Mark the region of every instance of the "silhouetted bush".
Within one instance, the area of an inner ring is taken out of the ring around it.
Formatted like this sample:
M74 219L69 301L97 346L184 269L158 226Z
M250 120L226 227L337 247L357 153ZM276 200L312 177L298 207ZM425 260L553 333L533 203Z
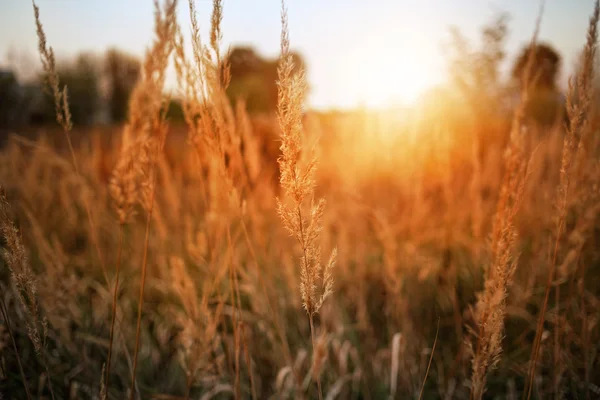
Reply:
M227 59L230 65L231 81L227 91L228 96L234 105L238 99L243 99L246 103L248 112L253 113L267 113L272 112L276 109L277 103L277 59L266 59L257 54L254 49L247 47L235 47L229 53ZM304 61L299 54L293 53L295 69L297 71L301 68L306 68Z
M108 103L110 118L112 122L121 122L125 120L127 115L129 98L133 89L141 74L141 64L139 59L117 49L109 49L106 53L105 58L104 73L108 83Z

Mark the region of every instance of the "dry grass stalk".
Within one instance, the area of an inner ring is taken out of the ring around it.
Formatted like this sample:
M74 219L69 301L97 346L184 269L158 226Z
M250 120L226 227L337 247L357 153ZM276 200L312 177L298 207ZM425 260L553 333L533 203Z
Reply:
M122 136L121 153L110 182L110 191L114 201L119 223L119 243L117 253L116 275L114 284L109 346L106 371L106 390L108 391L115 324L117 309L117 296L121 262L123 226L135 212L135 206L138 202L147 213L147 223L145 240L146 246L149 238L149 226L152 214L156 181L156 165L160 150L164 144L167 132L165 117L166 110L163 92L165 77L165 73L173 46L176 23L175 16L177 0L165 2L163 9L155 0L155 39L153 45L147 50L142 68L142 78L135 87L130 99L128 121ZM140 322L145 280L147 249L145 249L142 267L142 275L138 313L138 323L136 327L136 346L134 355L132 376L135 377L139 339Z
M8 333L11 341L19 369L19 371L26 394L28 400L32 399L26 377L24 372L20 355L13 333L6 305L5 306L4 296L0 300L0 310L2 314L2 317L7 328Z
M167 126L165 122L166 104L163 93L166 67L173 48L176 25L176 12L177 0L166 0L162 7L155 0L155 39L152 46L147 50L142 69L142 78L135 87L130 100L128 121L124 130L121 157L115 169L111 183L111 193L115 202L120 225L122 226L132 214L135 202L139 202L147 214L144 244L136 328L136 337L133 361L130 399L133 399L135 391L135 380L139 351L144 292L146 280L149 236L154 203L156 184L156 163L167 135ZM113 301L111 325L111 338L113 337L114 323L116 316L116 295L118 288L118 268L115 285L113 289ZM106 370L106 391L109 389L108 380L110 369L110 363ZM109 355L112 351L112 338L109 347Z
M267 285L259 270L257 272L259 283L263 290L267 305L269 309L269 313L273 318L275 329L282 345L283 352L287 365L290 369L294 377L294 383L297 388L301 387L302 378L295 367L292 358L290 348L278 310L274 305L267 287ZM244 236L246 243L254 263L258 268L259 262L254 247L252 244L246 224L243 219L241 222Z
M143 146L147 145L147 139L143 137L130 143L124 142L109 184L109 188L115 207L119 224L126 224L135 212L135 206L138 202L140 189L140 174L141 170L140 165L140 155Z
M68 101L68 94L66 86L61 89L58 74L56 70L56 65L55 56L52 47L48 47L46 38L40 18L39 8L34 1L32 1L36 25L36 31L38 38L38 49L45 76L46 83L49 87L54 100L56 119L65 132L73 160L74 168L78 169L74 150L68 133L72 128L72 124Z
M3 255L13 276L14 276L15 266L21 270L25 269L26 264L23 246L19 238L16 234L16 230L9 216L9 206L4 194L4 189L0 186L0 232L8 247L3 251ZM0 307L5 324L7 328L17 361L27 398L31 400L31 396L23 368L19 351L16 344L4 299L4 296L0 296ZM14 277L12 282L17 283Z
M207 56L206 78L210 89L212 106L210 114L213 118L213 125L216 131L218 170L225 179L225 184L220 188L233 194L229 199L229 203L241 212L240 202L234 182L235 176L230 157L240 156L239 147L239 139L236 135L233 112L225 91L229 84L230 78L228 63L224 63L221 56L220 47L222 39L221 24L223 17L223 8L221 0L213 0L213 6L211 20L210 43L216 62L211 62L210 52L206 52ZM240 317L242 307L236 265L231 257L229 261L230 269L230 283L231 301L235 311L232 317L234 330L235 362L235 395L237 399L241 398L240 383L241 385L240 368L241 342L246 340L243 336L243 323ZM251 368L251 363L246 352L246 357L253 397L255 391ZM227 230L228 247L232 249L231 230L228 223ZM194 36L199 38L199 33L195 29ZM194 10L190 0L190 11ZM211 145L210 138L208 144Z
M505 169L493 225L491 253L492 263L486 274L483 292L479 294L474 313L478 329L472 362L471 397L476 400L483 398L488 372L496 366L500 358L506 311L508 291L511 285L519 257L516 248L518 234L515 224L515 219L522 203L525 184L529 168L524 152L524 136L527 132L524 123L525 112L529 95L529 86L532 81L530 76L534 57L533 51L530 51L528 61L524 73L520 103L514 113L509 142L504 154ZM542 3L530 47L534 50L540 26L544 3Z
M427 380L435 351L437 343L439 332L439 318L438 320L438 325L437 323L436 333L433 345L431 351L429 359L428 364L421 388L421 390L419 396L419 400L423 399L423 395L425 387Z
M107 399L108 395L105 384L105 374L106 364L103 364L101 373L100 384L99 398L102 399Z
M103 382L104 396L107 396L110 382L110 372L113 350L114 337L117 314L117 298L120 278L123 243L123 234L124 226L134 213L134 209L139 197L139 172L137 166L139 165L138 158L139 148L147 141L143 140L137 140L132 144L122 144L121 153L109 184L109 189L115 205L119 223L117 257L115 271L115 279L112 298L110 332L107 359L104 371L105 373Z
M252 365L252 360L250 356L248 344L246 334L245 324L240 322L240 328L243 347L245 359L250 381L251 394L253 400L258 398L254 377Z
M325 205L325 199L314 201L314 174L317 160L303 149L303 137L302 122L303 104L306 88L304 72L293 73L294 67L293 58L289 50L289 36L287 14L284 2L282 0L282 11L281 56L278 71L278 118L282 134L281 155L279 161L281 173L280 184L291 201L291 206L277 199L278 212L285 228L296 238L302 250L302 255L300 260L301 278L300 289L303 306L308 314L314 353L315 347L313 316L318 312L327 296L333 292L333 278L331 272L336 260L336 249L333 252L323 272L321 264L321 251L318 242L322 226L322 221ZM309 198L311 202L308 216L304 209L305 203ZM322 395L319 375L317 381L320 399ZM307 160L302 158L307 155L312 158Z
M62 128L67 141L75 173L79 180L83 181L80 172L77 160L71 139L70 132L72 128L71 114L69 109L68 94L67 87L60 88L60 82L56 68L55 56L52 47L48 47L46 38L40 18L39 8L33 0L32 1L34 12L38 42L38 50L45 75L47 84L50 89L54 102L56 120ZM87 197L84 197L84 205L92 238L105 280L108 286L108 277L104 260L101 253L97 236L95 223Z
M395 333L392 340L391 353L391 366L390 371L391 375L390 378L390 394L389 398L394 399L396 395L399 369L399 360L401 348L402 334L400 333Z
M289 206L278 199L278 211L284 226L300 243L303 254L301 260L301 294L303 306L309 315L317 313L328 295L332 292L333 284L331 270L335 263L336 251L334 250L323 272L320 262L320 250L317 242L322 228L322 219L326 200L314 201L314 172L316 165L316 159L312 159L302 166L303 149L302 144L302 105L306 88L303 71L291 75L294 66L292 57L289 53L289 42L287 28L287 11L283 7L282 16L283 29L282 33L281 62L279 68L279 94L278 117L282 132L281 156L279 160L281 171L280 183L293 204ZM308 217L303 209L307 199L311 199L310 212Z
M224 218L229 246L231 246L230 231L233 220L232 215L242 215L242 202L240 194L248 181L244 162L240 150L241 136L236 126L236 118L226 93L230 78L228 63L222 57L220 47L222 38L221 27L223 12L222 0L213 0L210 35L210 47L203 46L194 1L189 0L189 8L192 31L193 62L188 61L184 50L183 37L178 27L175 42L175 67L183 97L184 117L188 126L189 140L197 156L199 162L206 165L210 174L208 184L202 178L201 183L208 211L207 220L212 224L218 221L215 217ZM245 339L241 337L242 325L238 322L241 306L238 278L235 264L230 260L229 270L231 303L235 310L232 316L233 321L235 352L235 397L240 398L240 366L241 344ZM252 390L255 393L250 360L246 356Z
M102 381L103 395L100 396L102 400L106 399L108 394L110 367L112 358L114 338L116 320L117 316L117 300L120 272L123 243L123 225L121 222L119 225L118 242L117 257L115 275L115 281L113 291L111 311L111 318L110 329L109 344L106 364L103 366Z
M596 48L598 40L597 26L600 19L600 2L597 0L589 22L582 69L577 76L576 82L569 80L569 92L567 98L567 113L569 124L564 141L560 173L560 181L557 191L557 203L558 213L556 221L555 243L542 306L538 320L535 339L533 345L526 391L528 400L531 397L537 362L540 350L543 328L550 292L553 285L557 261L558 252L563 232L565 228L566 217L569 210L571 192L575 189L573 185L578 177L573 175L579 170L576 166L584 164L584 157L587 132L589 130L587 118L591 109L592 86L594 75L594 64L596 60ZM557 286L557 300L559 298Z
M67 87L60 88L60 82L56 68L55 56L52 47L48 47L46 38L40 18L39 8L33 0L32 1L34 12L38 41L38 49L46 77L46 82L52 94L54 100L56 120L62 128L66 138L71 156L74 170L77 177L81 179L78 163L72 143L70 135L72 128L71 114L69 108ZM96 234L95 224L87 198L84 198L84 204L93 241L102 269L106 283L109 285L108 276ZM114 329L114 320L117 312L113 312L111 324L111 336L109 349L112 350L112 346ZM108 375L111 367L108 367L106 371L107 377L107 383L104 390L108 391ZM118 277L115 287L115 298L118 282ZM51 383L49 378L49 386L51 390ZM109 352L109 366L110 364L110 351ZM119 248L119 261L121 251Z
M110 382L110 372L113 350L114 338L118 304L117 300L119 284L123 246L123 233L124 227L135 213L135 207L141 197L141 187L143 179L143 171L148 168L148 146L153 141L145 136L137 138L131 143L127 142L129 135L124 135L121 152L109 183L109 190L114 202L119 224L117 240L118 244L115 272L115 279L112 296L110 332L108 351L105 369L105 379L103 383L107 394Z
M176 36L175 47L175 66L181 91L183 95L182 103L185 121L188 126L189 139L201 165L206 167L212 176L205 189L206 195L205 199L211 213L227 212L241 208L241 194L248 183L247 170L241 151L241 143L243 139L237 128L236 116L226 92L230 79L229 65L220 53L221 31L221 23L223 16L222 1L213 1L210 36L210 47L204 46L201 41L199 25L194 2L190 0L189 7L192 31L193 62L188 61L184 50L183 37L179 29ZM219 187L211 186L214 182L219 182ZM202 180L201 185L207 184ZM224 210L218 209L223 206Z
M28 335L37 354L40 358L48 376L48 383L51 396L54 400L54 394L48 366L45 346L48 332L48 325L46 319L41 316L39 304L37 298L36 277L27 260L24 246L18 231L14 225L10 216L10 207L4 195L2 188L0 186L0 232L6 243L6 247L3 251L3 255L11 275L11 280L20 303L27 316L25 321ZM2 298L2 312L12 338L6 307ZM18 353L17 358L28 398L30 396ZM16 351L16 345L13 338L13 345Z
M213 360L213 356L220 345L220 337L218 331L218 327L222 312L223 302L219 301L217 306L213 311L209 306L209 295L212 289L210 281L204 284L202 290L201 299L198 303L198 294L193 280L187 272L183 260L178 257L172 257L170 262L172 287L177 294L185 312L176 314L176 319L183 329L178 338L181 348L180 357L186 373L186 391L185 398L188 400L192 386L201 373L205 375L211 373L218 373L217 369L222 361L218 358Z

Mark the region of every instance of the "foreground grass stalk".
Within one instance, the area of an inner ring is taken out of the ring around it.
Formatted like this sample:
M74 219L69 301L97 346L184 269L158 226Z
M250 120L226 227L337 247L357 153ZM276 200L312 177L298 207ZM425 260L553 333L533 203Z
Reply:
M308 302L304 304L308 311L310 332L311 339L311 343L313 355L313 369L316 365L316 358L315 356L317 351L315 339L314 316L313 307L315 307L314 303L311 300L308 296ZM303 220L302 210L299 206L297 209L299 224L300 237L303 244L307 241L304 235ZM320 371L316 371L315 375L317 384L319 400L323 400L320 375ZM308 265L309 261L307 254L308 249L303 245L303 265Z
M314 330L313 315L309 315L309 322L310 328L311 342L313 353L313 358L316 353L316 346L314 334ZM323 398L321 385L320 374L318 371L316 374L316 378L318 391L319 399L322 400ZM313 366L315 365L314 360L313 361Z
M516 227L515 220L523 199L523 193L529 169L523 146L524 137L525 112L529 99L529 88L535 48L543 13L544 4L542 1L531 42L527 63L524 72L520 103L514 113L510 133L509 142L504 155L505 170L496 207L492 235L492 263L486 273L483 291L479 294L475 309L475 318L478 330L472 362L471 391L470 398L476 400L482 399L486 388L487 375L491 369L495 368L501 357L508 291L511 287L519 256L517 248L518 231Z
M248 342L247 344L245 326L242 321L241 327L242 343L244 347L244 351L245 359L247 366L249 377L250 382L252 399L254 400L258 398L257 395L252 365L252 360L250 356Z
M177 25L176 20L177 0L165 0L162 7L155 0L155 24L154 28L155 38L152 46L147 50L142 68L142 78L137 83L131 95L129 102L128 122L123 131L122 152L111 181L111 194L115 201L120 224L123 225L132 212L135 204L139 203L146 213L146 219L136 325L135 347L131 371L131 389L129 399L134 400L136 389L136 376L141 338L141 327L148 262L150 232L156 193L158 159L165 143L168 128L165 122L166 114L166 107L163 94L165 73L174 44L174 37ZM112 298L116 298L116 286Z
M594 67L598 37L597 26L600 19L600 1L596 0L594 10L590 18L587 33L587 39L584 52L583 67L577 76L576 82L570 81L567 99L567 114L570 121L564 141L557 200L559 214L557 218L554 249L541 310L538 319L535 338L530 359L530 365L525 393L527 400L531 398L535 376L536 368L540 350L544 322L551 290L553 286L559 248L566 221L569 204L569 194L573 188L574 170L573 166L582 161L576 158L581 155L587 128L588 130L587 118L590 112L594 73Z
M438 320L435 337L430 356L428 364L424 378L419 396L419 400L421 400L422 399L430 369L435 351L437 343L439 332L439 324L440 320L438 318Z
M233 283L237 300L236 305L237 312L239 316L239 326L237 330L239 346L243 346L245 362L250 382L251 394L253 399L256 399L256 392L252 368L252 360L251 360L245 334L245 327L244 322L241 317L241 312L242 308L238 274L234 263L231 261L233 278ZM228 245L232 247L230 230L229 227L227 231L228 237ZM236 355L239 359L240 354Z
M235 399L241 399L240 384L240 344L241 346L240 340L238 322L239 315L241 308L239 305L239 293L235 284L235 274L236 276L235 266L231 254L233 250L232 248L230 227L228 225L227 229L227 233L229 261L230 293L230 299L233 310L232 317L232 325L234 336L234 357L235 379L234 385L235 391Z
M12 330L7 310L5 305L4 298L3 294L0 294L0 309L2 313L2 316L5 322L7 329L15 354L21 376L26 394L28 400L32 399L27 382L22 364L20 356Z
M59 78L56 69L56 65L55 56L52 47L47 46L45 33L40 18L39 6L32 0L38 40L38 49L46 77L47 84L51 91L54 102L56 119L59 124L62 128L65 135L72 160L73 169L77 178L83 182L78 165L70 134L72 127L71 115L69 107L68 94L66 85L61 91ZM106 284L109 285L108 276L96 234L96 228L89 204L87 195L83 195L83 200L90 231ZM52 381L45 355L42 357L48 376L48 386L52 397L54 400L54 395L52 387Z
M10 273L15 293L26 315L25 320L28 335L34 347L36 353L40 358L48 379L48 387L52 399L55 398L46 354L47 324L46 319L41 317L39 304L37 298L37 292L36 277L28 262L21 236L10 218L10 207L5 197L3 190L0 186L0 237L5 244L2 254L7 268ZM7 310L2 297L2 312L5 316L6 325L10 328ZM17 353L17 359L20 365L20 359Z
M295 378L294 382L298 390L300 389L302 382L302 378L296 370L291 354L290 347L283 327L281 323L281 317L277 309L273 305L273 301L267 289L267 284L258 268L260 264L253 245L252 244L246 224L241 215L240 218L246 244L256 268L257 276L264 295L267 300L267 304L272 317L274 326L281 343L283 352L287 365L289 365Z
M240 382L239 359L241 355L241 350L240 346L243 346L245 360L250 383L252 399L256 399L256 392L252 369L252 363L245 335L244 323L241 317L241 313L242 307L238 275L236 266L231 259L230 261L231 267L231 275L232 293L235 292L235 309L234 313L237 313L239 321L234 321L237 327L235 330L236 354L236 395L240 396L239 386ZM229 226L227 230L228 246L232 250L231 230Z
M119 283L121 262L123 242L123 232L124 224L119 222L117 256L115 277L115 281L113 290L112 307L111 311L112 315L111 317L110 334L108 352L106 366L106 370L105 387L107 391L107 397L108 395L109 382L110 374L110 369L112 356L114 336L114 331L117 312L117 300Z
M134 400L136 374L140 341L141 321L143 309L145 285L146 281L149 240L149 236L155 197L155 182L156 178L154 173L153 175L153 180L152 191L150 199L149 207L147 214L145 233L141 277L137 316L135 340L131 384L131 390L129 400ZM155 169L155 161L152 168Z
M281 18L282 22L281 43L281 56L278 68L278 119L282 134L281 156L278 160L281 172L280 183L291 203L288 205L277 199L278 213L287 231L296 239L302 250L300 261L300 289L303 306L308 315L313 353L313 369L316 365L315 330L313 316L318 312L326 298L333 291L333 280L331 271L335 263L336 251L334 250L324 270L321 264L321 250L318 242L322 228L322 221L325 205L324 199L314 200L316 157L304 148L302 123L303 105L306 89L306 84L303 70L295 71L294 61L289 49L288 14L283 0ZM319 371L315 371L319 396L322 400L322 393ZM303 209L310 198L310 211L305 215Z
M56 120L62 128L66 138L75 174L78 179L83 182L83 177L81 176L70 133L72 129L71 113L69 108L68 93L66 85L61 91L59 78L56 68L55 56L52 47L47 46L45 33L41 22L39 9L34 0L32 0L34 11L38 41L38 49L41 59L48 86L52 94L55 107ZM106 284L109 285L108 275L96 233L96 228L87 196L83 195L83 201L92 239L103 274Z

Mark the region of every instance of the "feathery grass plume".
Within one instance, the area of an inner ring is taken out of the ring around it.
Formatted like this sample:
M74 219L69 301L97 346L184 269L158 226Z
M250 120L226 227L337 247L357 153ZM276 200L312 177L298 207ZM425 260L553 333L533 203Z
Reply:
M236 126L236 117L226 92L230 79L229 63L221 56L220 45L222 37L221 24L223 16L222 1L214 0L211 19L210 40L210 47L203 45L194 1L189 0L189 8L192 32L192 40L193 62L187 60L183 44L183 37L179 29L176 36L175 47L175 68L183 98L183 111L188 130L189 140L201 163L205 164L210 175L205 200L211 213L216 213L218 205L225 206L227 210L240 208L242 193L248 182L245 166L240 148L242 139ZM224 187L216 188L210 185L215 180L224 183Z
M121 153L118 160L109 183L109 190L114 202L119 221L117 257L115 271L115 279L112 298L110 331L108 351L106 363L103 366L101 400L106 399L108 395L108 389L110 381L109 377L112 358L115 328L117 313L117 298L120 274L123 245L123 232L124 226L134 213L134 207L138 198L138 176L136 168L138 146L144 143L138 140L135 144L122 144Z
M124 135L124 140L117 163L113 171L112 176L109 182L109 190L113 200L119 223L124 225L135 214L135 207L139 198L139 158L140 148L146 143L146 138L137 139L134 143L126 143L126 136Z
M139 202L147 213L136 328L136 337L133 361L130 399L133 399L135 391L135 380L140 342L141 321L147 266L147 259L150 223L152 216L156 186L156 166L160 151L164 145L168 129L165 119L167 103L163 94L166 70L174 45L176 26L176 14L177 0L165 0L163 7L155 0L154 4L155 12L154 40L152 45L146 52L142 68L142 77L135 87L130 99L128 120L123 132L121 156L114 171L110 188L115 203L121 230L123 225L131 215L135 202ZM116 295L118 288L119 265L118 265L113 293L111 328L111 339L114 332L114 322L116 318ZM109 391L110 361L113 340L110 340L106 371L106 391ZM118 264L120 264L121 242L119 248ZM120 233L119 242L122 238Z
M156 180L156 161L166 138L167 128L165 122L166 104L163 93L165 74L169 58L174 46L174 37L176 26L175 16L177 0L166 1L162 9L156 0L154 3L155 13L155 38L153 44L146 52L142 68L142 76L134 88L129 101L129 113L127 123L123 131L120 155L110 181L110 192L114 202L119 221L119 240L115 281L114 285L109 345L106 370L106 391L108 391L115 324L117 308L116 304L120 271L123 226L134 213L138 201L147 213L147 226L151 218ZM141 313L145 280L146 251L144 251L144 259L142 269L142 281L139 308ZM134 358L133 377L136 369L140 326L139 316L136 331L136 348ZM131 389L132 396L135 390Z
M25 322L28 335L34 347L35 351L40 358L48 376L48 383L51 396L54 400L54 394L48 366L45 346L48 332L48 325L46 319L41 314L37 298L36 277L30 266L26 257L25 248L18 231L14 225L10 216L10 207L0 187L0 232L6 243L6 247L2 253L11 275L11 279L15 291L21 305L26 314ZM2 299L2 310L4 314L6 310ZM6 313L5 319L8 325L8 314ZM23 384L27 384L23 373ZM29 392L26 385L26 391L29 398ZM17 353L18 360L20 366L20 359Z
M228 239L230 235L231 217L241 215L242 202L238 183L243 182L240 141L236 127L236 118L226 93L230 78L228 63L222 60L220 48L222 38L221 25L223 17L222 0L213 0L210 34L210 48L202 45L194 0L189 0L189 9L192 31L193 63L188 62L183 46L183 36L178 28L175 43L175 67L184 96L183 103L184 117L188 126L189 140L200 163L206 163L209 175L205 200L208 209L207 219L212 225L225 217ZM235 350L235 388L236 398L240 397L240 370L239 366L240 348L240 325L237 321L240 317L241 304L236 266L230 260L230 284L231 302L236 311L232 314ZM252 375L249 371L252 386ZM205 186L204 179L200 183Z
M308 314L314 354L315 348L313 317L320 309L324 301L333 290L333 279L331 271L335 264L337 252L333 251L323 273L321 263L321 251L318 241L322 226L322 221L325 205L324 198L314 202L314 174L317 161L313 154L308 154L303 147L302 113L306 87L304 71L294 72L294 62L289 50L289 37L287 11L283 0L281 18L282 23L280 63L278 69L278 118L281 130L281 150L282 154L278 160L281 172L280 184L291 201L289 205L277 199L278 213L286 229L296 238L302 249L302 255L300 260L301 278L300 289L303 306ZM308 216L304 208L307 198L311 201ZM317 381L320 399L322 396L319 375ZM304 156L310 157L307 161Z
M512 283L519 256L516 249L518 232L514 222L521 205L529 167L524 151L524 136L527 132L524 123L525 112L529 96L530 75L533 63L533 51L530 51L527 65L524 72L523 85L520 102L513 116L509 140L504 155L505 169L493 223L491 254L491 267L487 270L483 291L479 295L474 311L474 316L477 326L476 346L470 345L474 352L472 361L471 394L473 399L478 400L483 397L488 372L496 366L500 358L506 311L508 291ZM544 4L542 1L530 47L534 49L540 27Z
M278 161L281 169L280 183L286 194L292 201L292 205L288 205L278 199L278 211L284 226L300 243L303 253L301 260L301 295L304 308L310 316L318 312L327 296L332 292L333 284L331 269L335 263L337 252L333 251L324 272L322 270L320 252L318 241L322 226L322 219L325 206L325 199L314 201L314 174L317 160L313 158L307 161L303 159L307 154L303 151L302 126L302 109L306 86L303 70L293 75L294 62L289 50L287 19L287 11L283 5L282 15L281 60L278 70L279 82L279 94L278 117L282 133L281 156ZM311 199L309 216L303 208L307 199Z
M23 245L9 216L9 211L10 207L4 194L4 190L0 185L0 232L1 236L6 242L7 248L3 250L3 256L7 263L13 277L13 283L16 283L15 274L15 269L24 270L27 264L25 258ZM0 296L0 307L3 319L8 331L18 365L23 385L28 399L32 399L23 368L20 355L16 343L13 333L4 299L4 296Z
M184 262L181 258L173 256L170 260L171 279L172 287L178 296L183 307L183 313L175 313L176 321L182 326L182 331L178 337L180 348L180 356L186 375L185 399L189 399L191 388L200 374L217 373L222 360L216 355L220 342L220 337L218 331L218 327L222 312L223 302L219 301L218 306L214 309L209 308L209 297L212 282L205 282L203 287L201 300L198 302L198 294L193 280L187 272Z
M70 133L72 129L71 113L69 108L68 93L66 85L60 90L60 82L56 68L55 56L52 47L48 46L44 30L41 22L39 9L34 0L32 0L38 40L38 50L42 64L46 79L47 86L49 87L54 100L56 119L63 129L67 142L72 160L75 175L81 180L83 180L80 174L78 163L72 143ZM108 277L102 254L96 232L95 223L87 197L83 199L92 238L104 277L108 285Z
M600 18L600 4L596 0L593 13L590 17L583 57L583 62L575 78L569 79L569 92L567 96L567 113L569 124L565 141L565 146L568 150L566 156L563 150L563 161L561 165L561 187L565 187L559 191L564 197L568 197L569 177L569 168L575 177L581 179L584 172L582 168L587 167L588 155L592 130L589 125L593 102L594 84L597 74L595 70L597 59L598 29L598 22Z
M173 0L166 1L162 8L159 4L158 0L154 0L155 13L154 40L150 48L146 50L142 67L142 74L131 95L129 103L129 114L124 133L125 138L124 143L128 145L128 140L134 140L141 137L148 136L156 137L162 145L164 138L163 124L165 104L163 92L164 87L166 70L174 44L174 37L176 26L175 16L177 1Z
M39 8L33 0L32 1L34 12L38 41L38 50L45 75L45 80L50 90L54 100L56 119L66 133L72 129L72 124L68 101L67 87L60 88L60 83L56 67L56 63L53 48L47 46L47 41L40 18ZM74 158L74 151L70 139L70 137L67 133L67 138L71 153ZM74 165L77 169L77 164L74 159Z
M221 60L219 48L222 38L221 26L221 22L223 17L223 13L222 0L213 0L213 10L211 18L211 22L210 43L213 50L217 58L217 62L220 67L220 63L221 65Z
M569 206L569 197L576 179L575 173L580 172L577 167L583 166L586 140L589 135L588 117L591 109L591 98L593 93L594 67L596 60L596 49L598 37L597 26L600 15L600 11L598 1L596 1L594 10L589 22L586 44L583 55L583 63L575 78L571 77L569 81L569 91L566 98L567 108L567 115L569 122L564 140L560 172L560 181L557 191L557 201L558 213L556 222L557 236L561 235L564 223Z
M598 39L598 23L600 19L600 1L596 0L593 13L590 17L588 28L582 68L577 75L576 81L569 79L569 92L567 96L567 114L569 122L566 135L564 140L560 172L560 180L557 190L557 197L556 201L558 210L555 228L555 244L543 301L536 329L536 335L533 344L526 390L527 398L531 397L537 362L540 350L543 328L550 292L553 285L561 237L565 229L566 217L569 210L571 192L576 188L572 185L577 183L576 179L582 177L575 174L579 172L579 167L585 165L585 158L587 139L589 134L588 117L590 113L594 74L594 64L596 60L596 50Z

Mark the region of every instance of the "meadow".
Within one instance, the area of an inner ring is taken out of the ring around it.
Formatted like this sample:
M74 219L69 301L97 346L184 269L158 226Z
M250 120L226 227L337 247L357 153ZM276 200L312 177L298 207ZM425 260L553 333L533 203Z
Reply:
M68 92L58 78L54 53L44 33L44 11L34 7L41 62L55 106L57 125L28 135L13 133L0 151L0 301L0 398L9 399L363 399L600 399L600 188L598 91L595 78L599 2L591 14L581 65L570 81L563 112L547 124L531 117L536 75L534 50L528 54L518 105L499 106L498 94L483 91L483 77L458 95L439 92L420 107L397 116L393 111L319 112L305 108L306 81L290 53L294 32L288 31L286 7L282 6L281 54L278 69L278 105L276 115L249 115L242 100L232 105L226 93L230 75L226 57L220 49L223 1L214 0L209 38L201 38L193 1L189 1L193 52L188 55L176 14L177 0L156 4L155 34L146 51L140 79L132 93L126 123L118 126L79 128L71 122ZM182 98L183 124L168 120L165 70L174 64Z

